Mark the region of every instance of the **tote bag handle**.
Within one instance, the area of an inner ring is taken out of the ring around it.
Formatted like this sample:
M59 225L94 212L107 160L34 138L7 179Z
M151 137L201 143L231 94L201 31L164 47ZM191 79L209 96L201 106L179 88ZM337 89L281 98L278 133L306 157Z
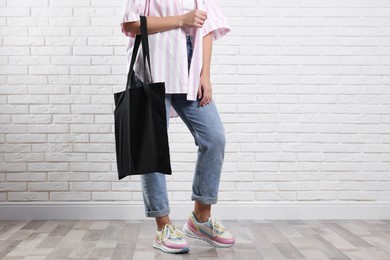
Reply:
M133 70L135 62L141 42L142 42L143 59L144 73L146 73L146 62L148 63L148 67L151 80L152 84L153 83L152 72L151 74L150 56L147 27L147 20L145 16L140 16L141 28L141 35L136 35L135 43L134 44L132 56L127 78L126 89L128 89L130 85L129 83L131 79L131 77L134 72ZM145 81L144 79L144 83L145 85Z

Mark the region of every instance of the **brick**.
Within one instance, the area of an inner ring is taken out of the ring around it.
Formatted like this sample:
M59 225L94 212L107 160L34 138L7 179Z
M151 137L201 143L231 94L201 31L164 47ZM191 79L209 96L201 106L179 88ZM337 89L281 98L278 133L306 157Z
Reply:
M2 51L1 49L0 55L4 55L6 54L10 56L21 55L29 55L30 53L30 49L27 47L11 46L13 47L2 46Z
M41 74L46 75L51 74L55 75L62 74L69 74L69 67L65 66L31 66L29 69L29 74Z
M90 201L91 199L91 192L50 192L50 200L53 201Z
M107 28L103 27L72 27L71 30L71 36L84 36L82 37L89 36L99 36L106 37L110 35L112 35L112 29L108 27ZM87 48L78 48L80 52L81 53L82 53L81 50L85 50ZM107 53L109 51L109 47L106 49Z
M31 47L31 51L32 55L52 55L56 56L61 55L71 55L72 51L72 49L69 45L69 47L62 47L54 46L56 47L48 46L44 46L40 47Z
M89 66L72 66L70 70L70 74L77 75L84 75L82 74L88 75L95 74L99 75L106 74L111 74L111 69L110 67L94 66L93 67Z
M17 152L31 152L32 149L30 144L2 144L0 147L0 152L14 153ZM18 167L21 168L21 166ZM11 165L10 167L12 167ZM1 169L3 169L2 167Z
M60 26L60 27L66 25L70 27L78 27L89 26L91 25L90 20L90 18L86 17L50 17L49 20L49 25L57 27ZM79 1L77 2L83 3L86 1Z
M78 55L112 55L113 53L112 48L110 47L91 46L86 47L79 46L81 47L73 47L73 54Z
M78 114L104 114L111 113L112 111L112 106L108 105L73 105L72 108L72 112Z
M110 170L110 166L106 163L88 163L76 162L72 162L70 163L69 163L71 172L72 171L108 171Z
M28 186L28 190L33 191L51 191L64 190L68 190L68 188L69 184L66 182L40 182L38 183L29 183Z
M26 133L27 131L27 125L19 124L21 125L15 124L11 124L7 125L3 125L1 131L3 133Z
M83 143L88 142L88 134L65 134L61 133L63 134L48 134L47 137L48 142L53 143Z
M11 115L0 115L0 122L3 124L7 123L11 123L12 119ZM4 138L5 140L5 135Z
M90 4L90 0L85 0L81 1L75 0L49 0L50 2L50 6L72 6L70 7L77 6L89 6Z
M70 127L70 132L75 133L110 133L111 126L108 124L71 124Z
M80 161L85 161L87 157L85 154L79 153L51 153L45 155L45 160L49 162L61 162Z
M25 104L44 103L48 103L48 96L46 95L8 95L8 103L13 104Z
M27 185L27 183L25 182L3 182L1 183L0 184L0 190L1 192L8 191L26 191Z
M111 1L109 3L103 0L91 0L91 6L101 6L108 7L117 6L121 4L122 2L117 0Z
M45 76L36 76L26 75L28 76L22 75L13 75L7 77L7 83L11 85L27 84L30 85L44 85L48 83L47 77Z
M69 188L71 190L79 190L84 191L82 190L98 191L100 190L107 191L109 190L111 185L110 184L109 182L70 182L69 185L70 185Z
M49 172L48 175L48 181L55 181L59 182L64 181L88 181L89 176L87 172Z
M15 181L29 182L29 184L32 182L42 182L46 181L46 177L47 175L46 173L32 172L34 173L29 172L25 173L26 172L16 172L14 173L7 173L6 176L6 180L8 181L12 181L17 182Z
M21 16L29 16L29 9L26 7L2 7L0 10L0 16L3 17Z
M254 182L250 183L240 182L242 183L237 183L237 191L252 191L250 190L257 191L272 190L276 191L278 188L278 184L275 182Z
M9 57L9 64L12 65L22 65L26 64L31 65L46 65L50 64L50 57L48 56L16 56L14 57Z
M47 201L49 198L48 192L21 192L17 191L19 192L8 192L8 201Z
M29 127L28 131L31 133L65 133L69 132L69 125L65 124L41 124L43 125L37 124L33 124L35 125L29 125Z
M112 191L108 192L104 191L106 192L92 192L92 200L103 201L113 201L111 200L120 201L124 201L131 200L132 196L132 192L114 192Z
M31 9L31 13L33 17L37 16L48 17L61 17L72 16L72 9L70 6L69 8L63 7L32 7Z
M113 92L111 87L110 86L98 85L82 85L84 86L76 85L72 85L71 90L72 93L75 94L107 94L111 95L115 92ZM124 88L122 85L120 89L123 90Z
M4 162L32 162L43 161L44 159L44 155L40 153L6 153L8 154L4 154Z
M30 112L36 114L56 114L56 113L60 114L65 113L69 113L70 109L70 106L68 105L60 105L56 104L58 105L30 105Z
M261 192L256 192L256 200L261 201L294 201L297 199L297 195L295 191L276 191L278 192L272 191L259 191Z
M99 7L78 7L76 6L73 8L74 16L79 16L84 17L88 16L89 17L96 16L100 17L109 16L114 16L115 14L115 8Z
M12 163L8 162L6 163L0 163L0 172L22 172L27 170L27 163L22 162L20 163Z
M52 59L52 64L55 65L89 65L91 62L91 57L72 56L53 56Z
M47 6L48 4L48 0L19 0L17 1L7 1L7 6L15 6L20 7L27 6L25 7L36 6Z
M97 161L100 162L111 162L115 161L116 157L115 156L117 155L110 153L106 153L100 152L102 153L89 153L87 156L87 160L91 162Z
M53 122L56 123L93 123L94 116L92 115L73 114L69 114L63 115L59 114L57 115L53 115ZM73 99L75 97L73 96L68 96L73 98L66 103L72 103L72 100L77 100L77 98Z
M94 143L88 144L79 144L75 143L73 147L75 152L93 152L110 151L114 151L115 144L92 144Z
M116 171L116 165L114 169L112 165L111 168L111 170L114 172L93 172L89 173L91 182L92 181L109 181L118 180L118 174ZM115 162L114 164L116 164Z
M103 85L118 85L124 86L126 83L127 78L120 76L91 76L91 82L92 84ZM124 88L125 87L121 87L122 91Z
M378 195L376 191L338 191L338 199L341 200L350 200L367 201L374 201L378 199Z
M251 201L255 200L255 194L252 192L219 192L218 197L219 200L222 201Z
M192 192L188 191L187 192L181 191L174 191L176 192L172 192L172 199L176 201L189 201L191 198Z
M123 182L112 182L111 187L112 190L115 191L142 191L142 188L140 182L129 182L131 183Z
M65 36L70 35L70 28L62 27L52 27L48 26L50 27L29 27L29 35L36 36Z
M50 123L52 119L52 116L50 115L39 115L30 114L26 115L12 115L12 122L17 124L24 123L28 124L43 123Z
M330 200L332 201L337 200L337 192L335 191L297 191L297 200L302 201L310 201L317 200L315 201L322 200Z
M16 46L24 45L28 46L35 45L44 45L44 38L40 37L8 37L10 38L5 38L3 41L3 45L9 45L13 46L18 45Z
M28 163L28 171L68 171L69 169L69 165L68 163L48 162L44 162L40 163Z
M13 26L14 27L34 26L48 26L48 18L44 17L33 17L29 16L27 17L8 17L7 20L8 24ZM39 39L39 37L36 38ZM18 1L13 1L16 2Z
M114 121L114 117L111 115L95 115L95 122L98 123L112 123L113 125ZM93 136L94 135L91 135L91 139ZM110 103L109 101L108 103Z

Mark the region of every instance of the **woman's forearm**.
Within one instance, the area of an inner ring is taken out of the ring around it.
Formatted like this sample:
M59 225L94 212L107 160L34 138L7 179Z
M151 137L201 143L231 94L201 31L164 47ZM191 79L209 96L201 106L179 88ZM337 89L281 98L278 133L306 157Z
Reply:
M207 18L207 13L201 10L193 10L193 11L186 13L182 15L170 16L161 17L155 16L147 16L147 26L148 34L152 34L154 33L161 32L173 29L185 27L190 27L201 28ZM132 22L126 22L122 24L124 31L129 32L135 35L140 33L140 21L136 21Z
M204 76L210 77L211 55L212 57L212 31L205 36L203 38L203 56L202 70L201 75Z
M151 34L164 31L178 28L182 27L183 22L182 21L181 16L169 16L163 17L151 16L147 16L147 25L148 33ZM123 23L124 30L133 34L140 34L140 21L136 21L134 22L127 22Z

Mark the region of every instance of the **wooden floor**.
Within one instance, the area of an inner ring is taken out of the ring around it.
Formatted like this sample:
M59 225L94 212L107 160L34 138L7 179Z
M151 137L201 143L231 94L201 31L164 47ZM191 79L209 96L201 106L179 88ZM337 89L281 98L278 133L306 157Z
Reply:
M390 259L390 220L341 220L323 221L309 220L301 221L293 220L285 221L281 220L267 221L222 221L236 237L236 244L230 248L214 248L205 242L188 238L191 250L188 254L177 255L167 254L152 248L152 244L155 232L154 221L122 221L118 220L108 221L81 220L76 221L0 221L0 259L140 259L144 260L153 259L195 259L199 260L214 259L234 259L238 260L247 259L253 260L264 259L276 260L281 259L311 259L315 260L330 259L334 260L345 259L360 259L364 260L377 259ZM181 228L185 221L173 221L175 225Z

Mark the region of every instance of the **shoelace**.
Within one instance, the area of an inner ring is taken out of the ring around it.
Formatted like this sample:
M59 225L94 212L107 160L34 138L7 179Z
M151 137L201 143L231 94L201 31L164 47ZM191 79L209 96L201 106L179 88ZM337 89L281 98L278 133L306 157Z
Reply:
M221 223L217 221L215 217L211 217L210 220L213 230L213 233L220 234L222 234L225 230L225 228Z
M177 229L176 228L173 224L168 224L164 226L162 232L162 241L166 242L165 241L170 238L174 240L175 239L182 239L182 238L184 235L184 233Z

